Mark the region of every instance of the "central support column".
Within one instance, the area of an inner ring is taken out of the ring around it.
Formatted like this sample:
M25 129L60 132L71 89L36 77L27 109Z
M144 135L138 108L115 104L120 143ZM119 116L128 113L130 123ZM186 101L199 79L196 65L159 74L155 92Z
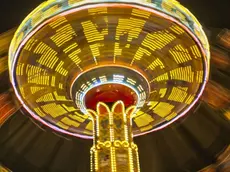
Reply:
M93 146L91 149L91 171L94 172L140 172L139 162L138 151L137 145L133 143L132 128L132 120L133 114L135 110L135 106L131 106L125 110L124 103L121 101L117 101L110 110L109 106L103 103L98 103L96 108L96 112L92 110L88 110L93 119L94 135L94 141Z

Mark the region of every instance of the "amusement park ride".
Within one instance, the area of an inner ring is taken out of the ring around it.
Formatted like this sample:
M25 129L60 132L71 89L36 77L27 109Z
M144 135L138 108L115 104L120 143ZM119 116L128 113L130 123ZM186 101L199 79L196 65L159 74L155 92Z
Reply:
M138 136L162 129L169 125L183 116L191 109L200 97L208 80L210 55L209 50L209 44L200 24L190 12L175 0L69 0L48 0L36 8L22 23L16 32L11 44L9 52L9 64L10 78L15 94L22 105L33 118L56 131L66 134L87 139L93 139L93 145L91 149L91 170L98 172L127 172L125 171L136 172L140 171L137 145L133 143L133 137Z

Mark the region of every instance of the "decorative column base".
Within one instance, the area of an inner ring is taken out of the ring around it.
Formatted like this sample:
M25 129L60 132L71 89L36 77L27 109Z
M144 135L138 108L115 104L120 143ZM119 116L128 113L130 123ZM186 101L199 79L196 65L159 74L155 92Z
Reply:
M136 108L133 105L125 110L124 102L118 101L112 106L111 110L106 104L102 103L97 104L96 112L92 110L88 110L93 119L94 127L94 144L91 150L91 171L94 172L140 172L139 162L138 151L137 145L133 143L132 128L132 116Z

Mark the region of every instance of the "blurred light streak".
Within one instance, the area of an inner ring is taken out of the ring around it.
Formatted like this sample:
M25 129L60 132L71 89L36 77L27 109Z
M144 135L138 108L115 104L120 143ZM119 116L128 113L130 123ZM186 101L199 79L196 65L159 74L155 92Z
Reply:
M211 165L199 171L200 172L216 172L216 166L215 165Z
M201 100L202 100L211 106L216 109L220 109L225 108L227 107L230 101L230 91L223 87L217 83L213 81L210 80L207 84L204 92L201 98Z
M214 48L212 48L211 51L211 64L213 64L218 68L224 69L228 70L228 69L230 66L230 58L227 53L224 52L218 49Z
M17 110L16 106L15 106L10 94L11 93L4 93L0 95L0 126L12 115L17 111Z
M11 172L11 170L10 170L1 164L0 165L0 172Z
M8 50L15 31L15 29L12 29L4 33L0 34L0 74L6 71L7 71L8 67Z
M1 58L2 54L8 54L8 52L9 46L14 34L15 30L16 29L12 29L4 33L0 34L0 56Z
M230 119L230 110L229 110L225 112L224 115L229 121Z
M0 74L6 71L7 71L8 67L8 57L6 56L2 58L0 58Z
M217 37L219 44L226 48L230 49L230 30L226 29L224 29L224 31L223 29Z

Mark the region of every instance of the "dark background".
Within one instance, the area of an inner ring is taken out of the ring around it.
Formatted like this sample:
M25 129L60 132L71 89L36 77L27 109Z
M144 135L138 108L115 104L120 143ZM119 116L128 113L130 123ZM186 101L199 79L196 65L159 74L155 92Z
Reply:
M190 10L198 19L203 25L207 27L222 28L230 28L230 0L179 0L179 2ZM12 28L18 26L25 17L36 7L45 0L1 0L0 3L0 33Z

